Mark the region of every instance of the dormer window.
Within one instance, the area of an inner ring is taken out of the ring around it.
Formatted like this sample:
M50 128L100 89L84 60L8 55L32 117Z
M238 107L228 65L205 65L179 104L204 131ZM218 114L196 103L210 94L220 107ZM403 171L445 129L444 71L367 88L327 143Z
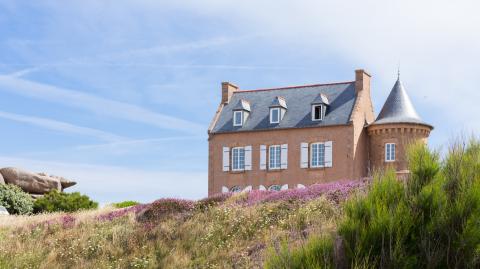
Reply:
M278 124L283 118L286 112L287 108L286 101L283 97L279 96L277 96L273 101L270 106L270 111L269 115L270 120L270 124Z
M315 121L319 121L323 120L323 115L324 105L312 105L312 120Z
M232 110L233 110L233 126L237 127L239 126L243 126L246 121L247 120L250 113L250 105L248 101L241 99L243 100L239 100L239 101Z
M270 123L279 123L280 121L280 108L271 108L270 111Z
M324 120L327 110L328 104L329 106L329 101L327 97L323 94L319 94L314 100L311 104L312 108L311 113L312 121L320 121Z
M243 124L243 111L234 111L233 125L236 126L242 126Z

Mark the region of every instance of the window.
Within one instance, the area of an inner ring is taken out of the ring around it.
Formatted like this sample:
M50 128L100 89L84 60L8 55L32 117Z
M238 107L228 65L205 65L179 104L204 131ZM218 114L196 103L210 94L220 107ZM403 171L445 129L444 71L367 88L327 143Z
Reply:
M237 147L232 149L232 170L235 171L243 171L245 167L245 151L243 147Z
M270 123L279 123L280 119L280 108L271 108L270 111Z
M242 188L239 186L235 186L231 188L230 191L230 192L235 193L241 192Z
M279 191L281 190L281 186L279 185L272 185L267 189L270 191Z
M233 125L236 126L242 126L243 124L243 111L234 111L234 116Z
M281 167L281 146L279 145L274 145L269 147L269 169L280 169Z
M312 144L311 145L311 167L324 167L325 163L325 144L323 143L314 143Z
M323 114L322 112L323 108L324 110L323 105L313 105L312 108L312 120L315 121L323 120Z
M395 143L386 143L385 146L385 161L388 162L394 162L395 160Z

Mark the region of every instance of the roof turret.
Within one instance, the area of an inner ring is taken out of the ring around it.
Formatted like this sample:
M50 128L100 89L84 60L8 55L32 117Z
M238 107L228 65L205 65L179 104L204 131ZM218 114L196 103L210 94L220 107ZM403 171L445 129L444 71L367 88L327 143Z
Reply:
M399 76L389 95L381 111L376 120L373 124L401 123L411 123L422 124L430 126L430 125L425 123L420 117L416 111L407 93L404 88Z

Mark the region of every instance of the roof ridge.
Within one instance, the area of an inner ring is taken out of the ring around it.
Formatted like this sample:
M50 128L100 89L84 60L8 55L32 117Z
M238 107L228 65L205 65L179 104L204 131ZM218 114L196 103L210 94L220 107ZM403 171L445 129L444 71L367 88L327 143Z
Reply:
M327 86L331 85L348 84L356 82L354 81L342 81L344 82L325 83L319 84L315 84L299 85L282 87L272 88L263 88L251 90L242 90L234 91L234 95L235 93L252 92L266 91L277 90L282 90L298 88L316 87L319 86Z

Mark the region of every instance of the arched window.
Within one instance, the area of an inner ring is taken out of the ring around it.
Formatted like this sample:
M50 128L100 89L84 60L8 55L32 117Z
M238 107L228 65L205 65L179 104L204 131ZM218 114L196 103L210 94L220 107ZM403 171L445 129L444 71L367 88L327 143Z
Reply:
M241 190L243 189L239 186L235 186L231 188L230 191L230 192L235 193L243 191Z
M279 185L272 185L267 189L270 191L279 191L281 190L281 186Z

